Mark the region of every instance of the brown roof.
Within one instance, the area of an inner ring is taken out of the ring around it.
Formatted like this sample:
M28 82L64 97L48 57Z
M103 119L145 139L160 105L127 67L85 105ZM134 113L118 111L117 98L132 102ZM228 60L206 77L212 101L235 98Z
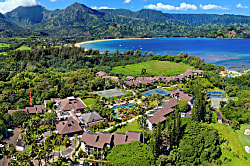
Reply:
M67 134L81 132L82 130L82 129L79 124L73 117L69 117L67 120L58 122L57 124L56 122L56 127L58 131L58 133L62 135Z
M87 108L87 107L80 98L75 98L71 97L71 98L64 99L59 101L58 104L59 102L59 106L60 110L65 111L75 111Z
M175 90L171 90L170 93L173 95L180 94L181 92L181 90L179 89L173 89Z
M163 108L159 110L157 110L159 111L153 114L153 117L148 118L148 120L149 120L151 124L157 124L160 120L160 122L164 122L166 119L166 117L165 116L175 111L173 110L175 109L169 108Z
M32 107L26 107L27 112L30 114L36 114L36 108Z
M35 107L37 112L42 113L44 112L44 105L34 105L34 107Z
M102 76L100 77L104 76L107 76L107 73L102 71L100 71L95 74L98 76Z
M126 134L127 138L126 143L135 142L136 141L140 141L141 139L141 134L139 132L127 131Z
M122 133L115 133L113 134L114 138L114 144L115 146L121 144L126 144L126 135Z
M8 113L11 115L18 110L8 110Z
M184 93L180 93L179 98L181 100L185 100L190 101L194 98L190 96L189 95Z
M151 124L157 124L160 120L160 122L164 122L166 119L166 117L158 115L154 115L153 117L148 118L148 120L149 120Z
M98 133L84 132L82 136L81 141L83 141L86 145L99 148L103 149L106 143L107 144L111 144L112 138L112 134L110 133L106 133L102 132Z
M134 80L136 78L133 76L127 76L126 79L130 80Z
M178 100L177 99L173 97L174 98L169 99L163 106L163 108L171 108L177 105L178 105Z

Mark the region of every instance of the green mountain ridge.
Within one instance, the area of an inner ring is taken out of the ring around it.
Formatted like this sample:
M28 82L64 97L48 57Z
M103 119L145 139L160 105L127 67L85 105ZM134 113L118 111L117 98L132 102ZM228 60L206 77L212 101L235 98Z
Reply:
M4 18L5 22L14 23L20 27L34 31L45 32L52 36L63 36L74 37L81 36L89 39L98 38L112 38L135 37L216 37L216 33L221 27L219 28L215 26L210 26L210 24L214 24L218 26L241 25L248 27L250 23L248 16L235 16L230 20L230 15L210 15L168 14L158 11L147 9L143 9L139 11L135 12L125 9L108 9L98 10L92 9L83 4L78 3L76 2L64 9L60 10L59 9L51 11L40 5L28 7L19 7L5 14ZM9 24L11 26L6 26L0 24L0 29L4 30L8 30L17 26ZM225 34L228 30L224 29L225 32L219 32ZM223 22L223 17L226 20ZM218 22L222 22L219 25Z

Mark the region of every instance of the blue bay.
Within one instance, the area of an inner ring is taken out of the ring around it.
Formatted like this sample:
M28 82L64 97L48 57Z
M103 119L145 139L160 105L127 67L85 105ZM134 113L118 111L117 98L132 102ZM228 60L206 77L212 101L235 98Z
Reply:
M119 49L120 52L126 51L132 49L137 50L137 49L142 51L142 55L146 51L152 51L154 55L159 54L176 55L180 53L180 52L187 53L191 55L199 56L201 59L205 59L205 62L217 65L224 65L226 68L234 70L242 69L244 67L250 68L250 39L219 39L197 38L157 38L155 39L135 39L113 40L101 41L97 42L82 44L81 46L86 48L98 49L102 52L108 49L111 53Z

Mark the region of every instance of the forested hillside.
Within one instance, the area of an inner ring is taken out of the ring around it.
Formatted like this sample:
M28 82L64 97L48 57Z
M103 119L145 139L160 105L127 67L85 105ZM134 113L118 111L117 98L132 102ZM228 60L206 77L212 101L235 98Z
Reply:
M95 10L79 3L75 3L62 10L57 9L52 11L48 10L40 5L28 7L19 7L1 16L0 21L1 37L11 36L23 36L34 35L34 33L28 33L18 34L16 29L21 27L25 29L29 29L44 35L48 33L50 36L57 37L82 37L86 39L111 38L140 37L206 37L213 38L217 37L224 38L248 38L250 33L249 28L248 30L250 17L246 16L226 15L214 15L198 14L194 15L190 14L166 14L159 11L145 9L135 12L124 9L111 9ZM232 30L236 31L231 33ZM10 31L14 29L16 31Z

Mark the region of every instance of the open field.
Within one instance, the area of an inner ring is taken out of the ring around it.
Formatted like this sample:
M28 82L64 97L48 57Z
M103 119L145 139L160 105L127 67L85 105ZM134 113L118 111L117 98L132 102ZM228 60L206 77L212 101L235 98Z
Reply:
M128 75L137 76L160 76L158 75L171 76L178 75L185 72L188 69L194 69L194 68L190 66L185 64L177 63L166 61L161 61L154 60L150 61L144 62L141 63L123 66L114 67L112 70L112 72L122 74L128 76ZM144 75L141 74L142 69L146 69L146 74Z
M27 46L22 46L16 49L17 50L31 50L31 48Z
M9 44L4 43L0 43L0 47L9 47Z
M93 98L85 98L87 99L83 99L83 102L89 107L95 105L97 100Z
M142 130L138 129L137 122L135 121L131 123L129 123L125 126L124 126L116 131L116 132L121 133L126 133L128 131L135 131L139 132Z
M224 124L221 124L217 123L208 125L218 130L219 134L228 142L228 146L227 147L224 143L222 146L222 153L221 160L225 162L224 163L223 165L234 166L239 166L239 165L243 166L247 166L250 158L250 154L247 154L244 149L241 140L243 138L238 137L239 133L238 135L237 130L235 133L231 127ZM226 157L227 159L228 160L224 161Z

